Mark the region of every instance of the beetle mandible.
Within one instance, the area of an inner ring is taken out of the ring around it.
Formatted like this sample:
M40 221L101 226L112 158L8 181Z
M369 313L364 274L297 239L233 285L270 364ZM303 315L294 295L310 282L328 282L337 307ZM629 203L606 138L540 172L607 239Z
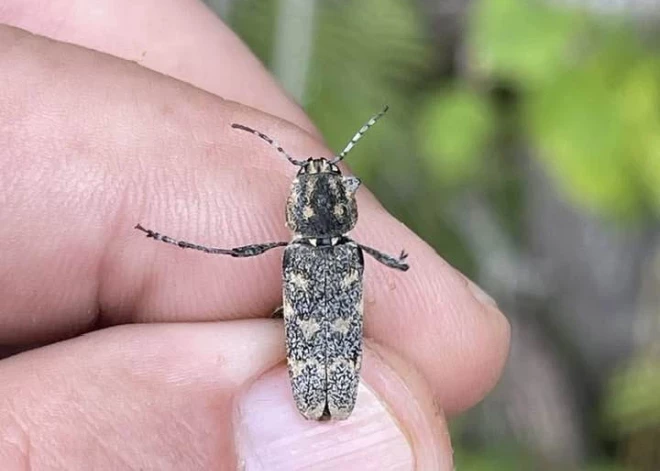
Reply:
M374 116L354 135L342 152L330 159L322 158L294 159L276 142L265 134L241 124L232 124L233 128L252 133L265 141L286 157L289 162L300 167L292 183L286 206L286 224L293 234L293 240L249 245L230 249L208 247L176 239L136 225L148 237L181 247L199 250L207 253L244 257L256 256L276 247L286 247L283 258L283 305L281 309L285 327L288 368L294 401L299 412L307 419L346 419L354 408L357 394L362 355L364 251L386 266L404 271L409 268L405 262L407 255L403 250L397 259L353 240L346 235L356 225L358 212L355 196L361 182L356 176L343 176L337 165L364 135L387 111L386 107Z

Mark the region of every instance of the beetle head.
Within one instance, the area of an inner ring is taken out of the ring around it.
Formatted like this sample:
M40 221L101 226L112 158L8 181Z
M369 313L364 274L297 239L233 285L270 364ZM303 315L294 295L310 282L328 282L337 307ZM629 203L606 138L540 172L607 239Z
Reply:
M361 183L357 177L351 176L343 176L337 166L324 158L316 159L309 158L302 166L292 184L289 197L287 201L286 214L287 225L294 233L306 237L335 237L345 234L353 228L357 221L357 206L355 198L355 194Z

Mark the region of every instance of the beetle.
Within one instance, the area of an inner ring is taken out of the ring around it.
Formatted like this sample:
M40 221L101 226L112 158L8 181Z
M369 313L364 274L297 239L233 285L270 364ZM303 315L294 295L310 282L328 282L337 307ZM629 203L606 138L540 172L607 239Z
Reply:
M280 310L284 320L288 369L294 401L299 412L308 420L345 419L352 413L356 401L362 356L364 251L389 268L405 271L409 268L404 251L396 258L352 240L347 234L357 223L358 211L355 196L361 182L356 176L344 176L337 165L364 135L387 111L386 107L360 128L341 153L329 159L323 158L294 159L275 141L261 132L241 124L232 124L233 128L252 133L267 143L299 169L292 183L286 205L286 224L293 234L291 241L261 243L228 249L209 247L175 239L143 227L138 223L135 228L146 233L147 237L185 248L199 250L207 253L243 257L255 256L277 247L285 247L283 259L283 304Z

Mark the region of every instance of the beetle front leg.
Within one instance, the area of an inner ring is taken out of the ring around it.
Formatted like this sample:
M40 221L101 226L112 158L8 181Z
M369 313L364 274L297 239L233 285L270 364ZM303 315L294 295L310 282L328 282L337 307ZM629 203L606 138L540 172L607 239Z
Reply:
M377 250L361 244L358 244L359 247L374 258L379 262L391 268L403 271L407 271L409 269L409 265L404 262L409 255L402 250L398 258L395 258L389 255L383 253Z
M289 242L273 242L269 243L259 244L254 244L230 249L230 253L228 255L235 257L249 257L259 255L273 248L286 246Z
M228 255L234 257L247 257L259 255L273 248L280 247L288 245L288 242L275 242L260 244L255 244L228 249L209 247L175 239L143 227L139 223L134 228L146 233L147 237L183 248L188 248L205 252L211 254L217 254Z

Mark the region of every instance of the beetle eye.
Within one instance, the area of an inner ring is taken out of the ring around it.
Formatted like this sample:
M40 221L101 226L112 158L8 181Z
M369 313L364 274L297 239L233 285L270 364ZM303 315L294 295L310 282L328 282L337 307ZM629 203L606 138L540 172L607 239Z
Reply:
M349 176L347 177L343 177L343 180L344 186L346 190L349 194L354 194L357 190L361 184L361 180L358 178L353 176Z

